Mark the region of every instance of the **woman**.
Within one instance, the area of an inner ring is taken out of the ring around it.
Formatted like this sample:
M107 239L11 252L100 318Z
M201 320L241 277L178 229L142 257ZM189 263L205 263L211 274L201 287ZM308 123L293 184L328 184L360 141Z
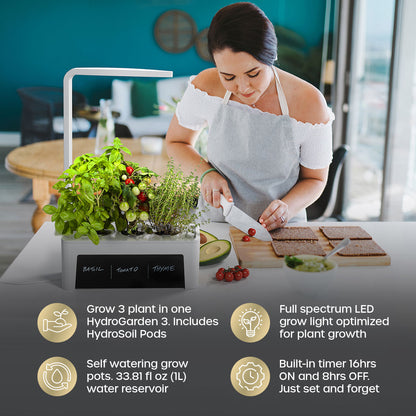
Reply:
M211 22L208 35L208 47L216 66L192 77L169 128L166 138L168 152L183 169L196 172L201 177L201 196L200 201L209 205L211 220L223 220L220 202L221 194L252 217L257 219L268 231L284 226L289 221L306 221L306 208L320 196L326 183L328 168L332 158L332 126L333 116L320 92L310 84L273 66L276 59L277 41L273 25L259 8L251 3L243 2L226 6L218 11ZM207 124L209 129L207 163L193 148L198 133Z

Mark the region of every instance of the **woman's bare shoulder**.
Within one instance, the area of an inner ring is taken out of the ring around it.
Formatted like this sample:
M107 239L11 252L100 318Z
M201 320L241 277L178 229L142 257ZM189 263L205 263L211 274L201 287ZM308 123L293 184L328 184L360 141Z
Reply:
M225 94L225 90L221 83L219 78L217 68L209 68L201 72L192 80L192 84L198 89L207 93L208 95L221 97Z
M299 121L306 122L313 124L325 123L329 121L330 118L326 101L322 94L316 87L309 83L294 75L284 71L278 70L279 75L288 104L290 116Z

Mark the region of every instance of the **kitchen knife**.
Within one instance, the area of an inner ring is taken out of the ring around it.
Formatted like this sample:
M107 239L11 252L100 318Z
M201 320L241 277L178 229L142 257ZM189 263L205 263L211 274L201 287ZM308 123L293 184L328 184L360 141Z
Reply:
M265 241L271 242L272 239L268 231L259 223L235 206L233 202L227 201L225 197L221 193L220 203L223 209L223 215L225 216L225 220L230 224L247 234L250 227L256 230L255 238Z

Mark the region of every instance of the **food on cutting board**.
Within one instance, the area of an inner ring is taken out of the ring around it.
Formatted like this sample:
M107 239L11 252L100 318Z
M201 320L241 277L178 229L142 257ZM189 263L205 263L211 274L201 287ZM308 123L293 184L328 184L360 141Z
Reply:
M218 239L208 242L200 247L200 258L199 265L211 265L222 261L230 254L231 248L231 243L227 240Z
M250 240L250 236L249 235L245 235L242 237L242 241L247 242L251 241Z
M372 239L363 239L361 240L352 240L349 245L337 253L337 254L341 256L384 256L388 254ZM329 242L332 247L335 247L339 242L339 240L330 240Z
M297 256L285 256L285 262L288 267L295 270L305 272L325 272L334 269L335 265L334 262L319 256L310 256L301 255Z
M261 268L268 267L286 267L283 256L298 256L304 254L323 256L330 252L333 247L339 244L342 239L348 236L353 238L348 247L334 255L333 260L339 266L387 266L391 264L391 257L379 246L375 244L369 232L358 226L340 225L327 226L288 226L270 233L273 240L271 245L267 242L260 241L255 243L242 241L243 232L231 226L230 234L236 255L241 265ZM327 231L329 235L338 237L330 240L323 232ZM356 238L366 238L359 240Z
M346 227L340 226L321 226L320 229L326 238L330 240L341 240L348 237L352 240L371 240L372 238L370 234L369 234L363 229L359 226L344 226Z
M270 233L273 240L314 240L318 241L318 237L310 227L284 227L275 230Z
M252 237L254 237L256 233L256 230L253 228L249 228L247 234Z
M296 240L288 240L278 241L274 240L272 243L273 248L275 252L278 257L290 256L300 254L308 254L324 256L326 254L322 247L318 241Z
M242 279L242 278L246 278L250 275L249 269L245 268L243 268L239 265L234 266L236 267L230 268L219 268L217 272L216 273L216 279L219 281L225 281L230 282L234 280L238 281Z
M200 230L200 243L201 247L202 245L207 243L218 239L217 237L210 233L204 230Z

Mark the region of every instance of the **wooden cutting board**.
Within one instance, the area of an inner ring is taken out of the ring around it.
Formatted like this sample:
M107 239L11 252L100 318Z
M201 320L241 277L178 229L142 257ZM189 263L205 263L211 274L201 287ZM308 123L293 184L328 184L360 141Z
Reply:
M242 237L246 234L234 227L230 226L230 237L240 265L249 268L274 268L283 266L284 258L276 255L270 242L264 242L254 237L248 242L242 241ZM335 254L332 258L337 262L339 266L387 266L391 264L391 259L389 255L381 256L342 256ZM326 238L318 227L309 226L318 237L321 245L326 252L329 252L332 248Z

